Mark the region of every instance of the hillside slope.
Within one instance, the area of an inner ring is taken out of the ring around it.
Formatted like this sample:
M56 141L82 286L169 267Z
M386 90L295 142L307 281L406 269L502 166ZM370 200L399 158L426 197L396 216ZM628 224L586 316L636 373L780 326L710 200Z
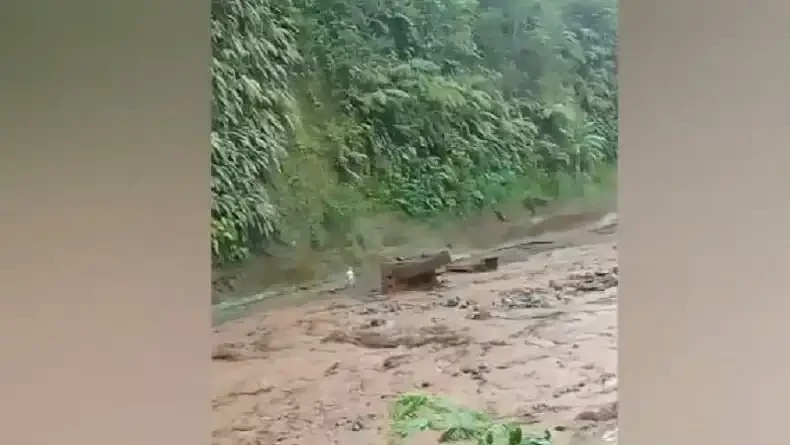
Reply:
M324 249L352 245L365 247L364 217L391 211L415 220L466 214L510 200L520 200L530 208L597 181L617 160L617 93L615 73L616 0L214 0L212 6L213 89L212 150L212 252L216 265L232 264L279 245Z

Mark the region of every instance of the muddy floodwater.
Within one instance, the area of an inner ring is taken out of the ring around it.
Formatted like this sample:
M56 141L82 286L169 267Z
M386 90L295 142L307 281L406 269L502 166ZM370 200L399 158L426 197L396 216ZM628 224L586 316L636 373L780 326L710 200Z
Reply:
M590 445L616 443L617 395L617 299L618 275L615 236L610 223L605 230L587 230L536 251L517 244L502 249L499 269L494 272L443 274L441 287L431 291L402 293L392 297L347 295L342 292L296 307L281 307L259 312L215 328L213 357L214 391L213 445L325 444L384 445L388 406L401 392L424 391L448 396L459 403L503 417L555 430L558 444Z

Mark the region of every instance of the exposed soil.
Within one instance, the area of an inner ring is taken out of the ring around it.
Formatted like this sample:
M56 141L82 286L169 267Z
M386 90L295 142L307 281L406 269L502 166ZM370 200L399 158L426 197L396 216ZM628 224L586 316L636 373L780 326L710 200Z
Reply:
M388 298L362 293L333 292L331 297L294 307L280 307L215 327L214 368L214 445L325 444L382 445L385 432L388 406L397 393L420 390L448 396L459 403L520 421L557 429L560 442L577 444L616 443L617 339L617 295L618 275L615 236L616 220L609 216L595 226L554 236L550 241L512 243L499 249L501 267L495 272L444 275L442 287L433 291L404 293Z

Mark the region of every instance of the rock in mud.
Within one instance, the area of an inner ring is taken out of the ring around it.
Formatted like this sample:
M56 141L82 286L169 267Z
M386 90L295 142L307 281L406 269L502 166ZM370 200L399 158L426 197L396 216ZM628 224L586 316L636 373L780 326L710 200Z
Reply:
M599 423L600 422L607 422L615 420L618 418L618 407L617 402L613 402L597 408L583 411L576 416L576 420L581 421L587 421Z
M493 317L489 311L475 306L467 313L465 318L472 320L487 320Z
M440 304L445 307L450 308L458 307L461 303L461 301L460 297L454 296L443 299Z
M351 431L356 432L361 431L367 429L367 425L368 421L375 419L375 415L368 415L367 417L361 416L351 419L348 418L338 421L336 426L340 427L344 427Z
M211 358L217 361L241 361L246 359L248 355L245 350L245 344L236 342L238 343L223 343L214 347Z
M383 360L381 365L382 369L387 370L395 369L400 366L409 362L411 356L407 354L398 354L387 357Z
M572 274L569 278L569 282L565 283L564 287L573 287L581 291L586 292L603 291L613 287L617 287L619 283L617 275L611 271L602 271L598 271L581 273L579 274Z
M485 382L486 380L485 374L490 371L489 365L483 363L475 366L465 366L461 367L460 372L463 374L468 375L474 380L480 382Z
M506 309L524 309L551 308L551 305L548 303L549 295L540 291L526 290L513 290L509 291L501 292L502 297L500 301L502 306Z
M361 328L352 329L350 332L334 331L322 339L322 343L347 343L362 347L374 349L390 349L402 346L409 348L415 348L431 344L435 344L443 347L460 346L469 344L471 340L469 336L460 334L443 325L435 325L431 326L423 326L416 329L410 328L399 328L394 326L384 330L377 330Z
M368 321L368 326L373 327L380 327L385 325L386 324L386 320L379 318L373 318Z

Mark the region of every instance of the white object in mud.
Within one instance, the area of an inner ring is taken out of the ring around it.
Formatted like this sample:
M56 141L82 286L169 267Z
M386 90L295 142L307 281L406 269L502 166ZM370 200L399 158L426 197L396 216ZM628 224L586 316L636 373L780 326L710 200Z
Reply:
M348 267L346 274L346 287L353 287L355 284L355 275L352 267Z

